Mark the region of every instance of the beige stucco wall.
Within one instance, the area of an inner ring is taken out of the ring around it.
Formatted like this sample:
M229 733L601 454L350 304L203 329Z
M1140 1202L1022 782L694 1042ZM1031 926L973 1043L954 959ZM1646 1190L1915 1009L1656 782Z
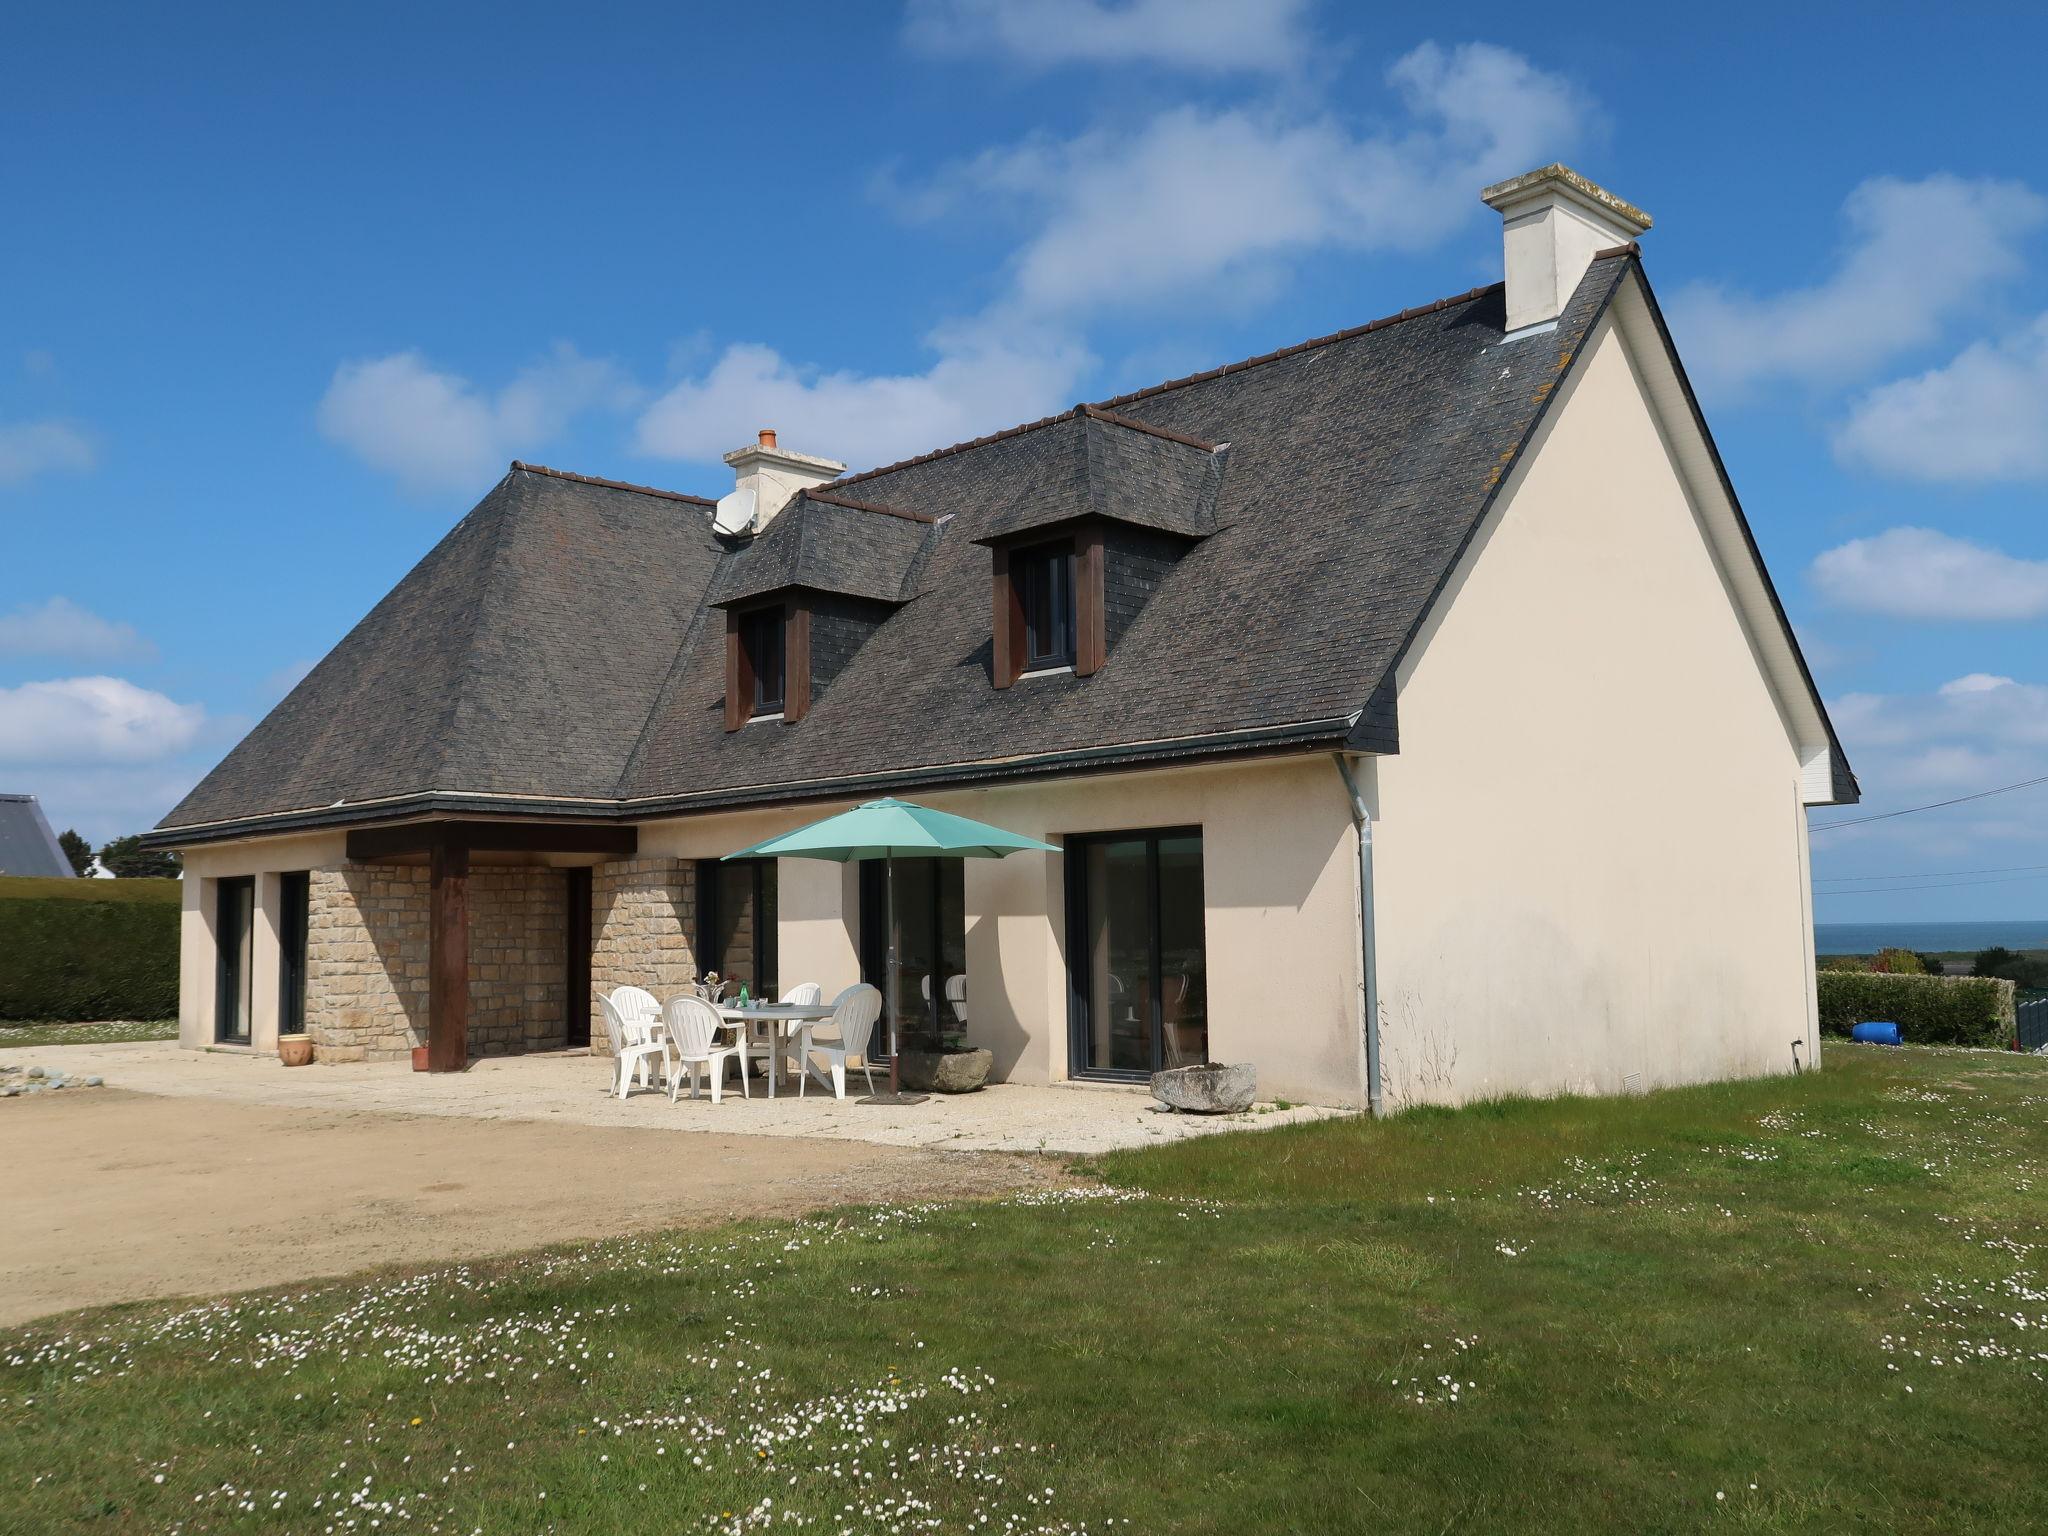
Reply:
M1355 849L1340 779L1329 759L1318 757L919 794L918 802L1055 843L1068 834L1191 825L1202 829L1211 1059L1257 1062L1262 1094L1318 1103L1360 1103ZM1039 1083L1066 1079L1068 1067L1062 859L1056 855L1020 853L999 861L969 861L965 871L970 1042L992 1048L1002 1079ZM818 980L828 997L858 979L856 877L852 866L784 859L778 867L782 983ZM642 856L707 857L731 851L847 807L839 801L776 812L693 818L642 826Z
M280 908L279 872L338 866L345 861L345 833L266 838L190 848L184 852L179 1026L180 1043L192 1047L214 1047L215 1003L215 881L244 874L256 876L256 919L252 953L251 1053L274 1053L278 1028L278 916Z
M1401 753L1373 764L1380 999L1389 1104L1569 1090L1607 1091L1790 1069L1795 1038L1810 1062L1816 1043L1799 761L1618 336L1602 331L1578 373L1400 678Z

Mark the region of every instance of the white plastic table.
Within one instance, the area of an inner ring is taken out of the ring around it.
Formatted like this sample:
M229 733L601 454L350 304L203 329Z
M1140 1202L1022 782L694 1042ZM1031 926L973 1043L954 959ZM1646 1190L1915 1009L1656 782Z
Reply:
M716 1005L720 1016L727 1021L744 1025L756 1021L770 1023L773 1033L786 1037L797 1032L799 1028L828 1020L834 1011L828 1004L806 1005L782 1003L755 1003L743 1008L724 1004ZM771 1042L768 1064L768 1095L771 1100L775 1097L781 1051ZM825 1088L830 1089L830 1082L815 1070L806 1051L801 1057L801 1070L810 1072Z

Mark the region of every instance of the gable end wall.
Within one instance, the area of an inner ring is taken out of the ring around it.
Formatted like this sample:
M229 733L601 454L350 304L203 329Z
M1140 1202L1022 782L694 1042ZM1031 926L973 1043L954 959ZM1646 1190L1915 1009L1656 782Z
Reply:
M1496 1093L1608 1092L1791 1069L1794 1040L1809 1063L1815 1049L1801 761L1619 333L1607 324L1589 341L1544 429L1399 672L1401 755L1375 761L1379 990L1388 1103L1453 1102Z

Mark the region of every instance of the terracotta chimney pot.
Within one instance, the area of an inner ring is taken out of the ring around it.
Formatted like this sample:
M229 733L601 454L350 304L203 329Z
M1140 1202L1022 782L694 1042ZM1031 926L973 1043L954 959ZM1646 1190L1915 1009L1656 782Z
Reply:
M771 449L777 447L777 434L775 429L760 429L758 433L758 446Z

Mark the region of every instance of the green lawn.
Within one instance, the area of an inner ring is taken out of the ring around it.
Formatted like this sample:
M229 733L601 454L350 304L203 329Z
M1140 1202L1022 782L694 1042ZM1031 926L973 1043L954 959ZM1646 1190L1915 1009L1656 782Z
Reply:
M98 1312L0 1337L0 1529L231 1532L1296 1531L2038 1530L2048 1526L2048 1282L2042 1275L2048 1059L1830 1045L1820 1074L1617 1100L1511 1103L1221 1137L1104 1159L1091 1167L1111 1188L948 1208L887 1208L706 1236L638 1239L189 1308ZM686 1198L688 1137L635 1175Z
M24 1021L0 1020L0 1049L176 1039L179 1021L173 1018L161 1020L83 1022L28 1020Z

